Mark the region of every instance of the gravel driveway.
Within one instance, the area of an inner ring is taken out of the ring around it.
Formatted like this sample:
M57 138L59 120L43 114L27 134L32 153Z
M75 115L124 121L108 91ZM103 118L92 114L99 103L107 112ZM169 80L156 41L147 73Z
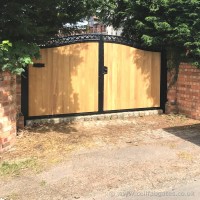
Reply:
M53 164L36 173L30 170L23 171L17 176L4 176L0 177L0 198L8 199L33 200L68 200L75 199L86 200L145 199L155 199L164 192L168 191L172 192L186 185L190 185L200 181L200 121L188 119L182 116L170 116L163 115L159 116L150 116L120 120L102 121L67 124L39 126L27 130L23 137L19 138L15 147L12 151L1 157L2 161L11 160L24 156L28 157L33 153L38 155L38 160L48 164L50 158L55 159L56 156L63 158L58 162ZM194 199L198 192L191 190L180 191L183 193L180 199ZM52 147L48 146L48 151L45 155L46 149L46 143L45 139L52 143ZM69 152L65 146L72 147L72 143L74 148Z

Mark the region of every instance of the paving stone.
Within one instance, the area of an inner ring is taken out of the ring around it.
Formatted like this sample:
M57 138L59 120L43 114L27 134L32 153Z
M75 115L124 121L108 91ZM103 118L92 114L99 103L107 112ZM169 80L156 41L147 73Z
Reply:
M62 123L60 122L68 123L79 122L88 121L105 120L110 120L121 119L121 120L132 117L137 117L141 116L154 115L163 114L163 111L161 110L149 110L145 111L141 111L125 112L120 113L102 114L98 115L82 116L77 116L61 118L46 119L32 120L27 120L27 126L32 126L33 124L50 123Z
M100 114L102 115L97 116L97 120L103 120L104 119L104 115Z
M112 120L117 119L118 119L118 115L116 114L112 114L111 117Z

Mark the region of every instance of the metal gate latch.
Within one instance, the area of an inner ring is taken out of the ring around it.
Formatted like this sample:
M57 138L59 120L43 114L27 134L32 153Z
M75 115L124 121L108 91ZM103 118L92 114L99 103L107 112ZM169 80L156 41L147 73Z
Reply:
M40 68L45 67L45 64L43 63L35 63L34 62L33 67Z
M103 74L107 74L108 72L108 67L104 66Z

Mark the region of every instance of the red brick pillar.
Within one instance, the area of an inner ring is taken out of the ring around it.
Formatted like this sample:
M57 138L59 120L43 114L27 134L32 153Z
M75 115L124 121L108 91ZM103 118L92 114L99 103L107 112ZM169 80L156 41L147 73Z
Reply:
M178 74L175 74L178 72L172 71L168 72L168 91L167 98L168 96L168 101L166 105L166 113L177 113L185 115L191 118L200 120L200 69L187 63L181 63L179 67Z
M182 63L179 68L179 72L177 90L177 98L179 113L187 116L194 119L200 119L200 70L196 67L186 63Z
M11 147L15 139L16 135L16 76L12 75L8 72L0 72L0 152L6 150Z

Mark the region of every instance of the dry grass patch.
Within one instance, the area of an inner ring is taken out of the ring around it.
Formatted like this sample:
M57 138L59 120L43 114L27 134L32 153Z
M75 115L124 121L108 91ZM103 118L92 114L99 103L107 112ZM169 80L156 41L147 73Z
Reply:
M31 159L19 160L11 162L5 161L0 164L0 176L11 175L20 175L20 174L23 170L30 169L36 171L37 171L38 167L37 162L34 158Z
M162 115L160 116L148 116L135 118L111 120L109 121L90 121L78 123L73 123L49 124L37 125L22 131L21 136L17 138L15 146L8 152L0 155L1 174L9 174L18 173L25 169L32 169L32 165L36 167L38 171L45 169L55 164L69 159L72 154L70 153L83 149L87 149L95 147L109 146L110 147L122 144L128 144L133 145L137 142L136 146L143 145L144 141L151 142L152 140L159 141L155 138L151 139L147 132L149 130L153 130L171 127L182 126L188 126L199 123L199 121L188 119L182 116L172 115ZM176 148L176 143L167 143L172 148ZM178 156L183 158L183 154Z

